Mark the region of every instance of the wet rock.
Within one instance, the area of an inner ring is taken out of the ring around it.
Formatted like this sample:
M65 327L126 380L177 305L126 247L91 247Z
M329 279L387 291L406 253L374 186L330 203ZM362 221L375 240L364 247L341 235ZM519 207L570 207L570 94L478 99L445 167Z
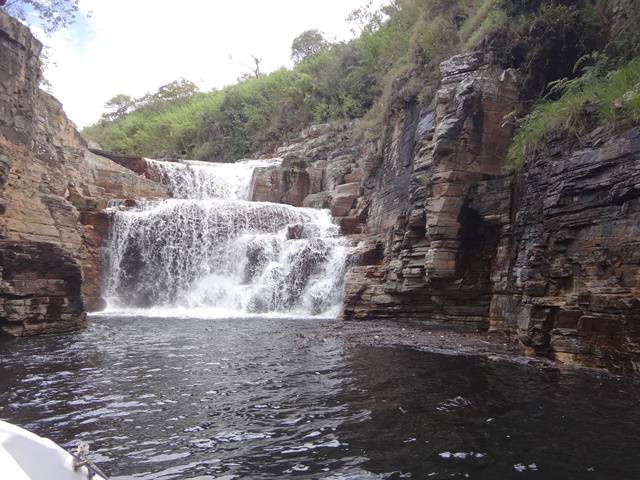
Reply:
M279 252L278 247L276 242L267 240L262 241L256 239L248 244L246 250L246 255L247 261L245 269L245 281L250 282L261 272L264 270L265 265L276 258Z
M299 224L294 224L296 225L289 225L287 228L287 234L286 238L289 240L295 240L302 239L304 234L304 226Z
M16 336L28 336L36 334L73 331L82 328L87 324L81 292L82 274L79 263L70 255L60 248L52 244L33 242L21 242L2 240L0 244L0 332L5 335Z
M284 203L296 206L302 206L304 198L309 194L312 181L310 174L304 169L295 164L291 166L280 165L267 167L256 168L253 173L250 190L250 194L249 198L254 201L261 201L277 203Z
M342 235L353 235L357 234L362 233L364 226L360 221L359 216L345 216L338 219Z

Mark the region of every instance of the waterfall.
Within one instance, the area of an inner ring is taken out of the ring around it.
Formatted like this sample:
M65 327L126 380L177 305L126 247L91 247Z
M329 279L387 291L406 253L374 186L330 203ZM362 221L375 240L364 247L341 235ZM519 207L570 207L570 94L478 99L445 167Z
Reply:
M168 162L148 160L150 176L168 186L174 198L159 202L143 202L130 209L116 202L112 207L114 214L106 261L105 297L110 310L120 311L134 309L149 313L171 310L211 316L237 316L259 314L305 315L335 315L341 302L344 272L350 250L349 243L339 235L339 227L333 223L329 211L247 200L253 169L276 164L278 160L251 160L228 164L201 162Z

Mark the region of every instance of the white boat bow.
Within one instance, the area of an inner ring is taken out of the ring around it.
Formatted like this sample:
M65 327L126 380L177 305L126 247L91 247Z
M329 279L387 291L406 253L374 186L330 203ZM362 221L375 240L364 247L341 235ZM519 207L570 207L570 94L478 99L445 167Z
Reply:
M26 430L6 422L0 420L0 478L10 480L106 480L95 466L85 463L84 459L76 457L49 439L43 438Z

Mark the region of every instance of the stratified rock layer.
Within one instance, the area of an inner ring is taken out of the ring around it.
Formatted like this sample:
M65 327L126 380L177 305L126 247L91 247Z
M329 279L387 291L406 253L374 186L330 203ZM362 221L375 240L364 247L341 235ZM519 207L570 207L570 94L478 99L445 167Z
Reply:
M597 129L578 146L561 138L551 140L543 153L528 159L517 181L514 197L511 242L494 266L494 290L490 318L492 330L505 330L517 333L525 346L533 353L550 356L564 362L621 370L640 369L640 212L640 129L635 128L615 134Z
M481 52L453 58L441 66L442 82L432 105L420 111L414 104L396 113L392 131L368 198L370 204L367 232L378 237L384 249L383 261L375 265L365 265L352 268L348 275L344 312L344 319L391 318L401 320L420 320L443 326L468 330L487 329L491 286L490 277L492 260L501 237L507 234L508 211L502 216L493 203L509 207L510 178L505 175L505 156L510 140L510 130L502 127L502 118L515 108L518 98L512 73L488 67ZM475 195L479 190L496 191L499 196Z
M76 260L60 248L52 244L31 242L4 241L0 241L0 322L0 333L13 336L27 336L46 333L57 333L75 330L86 325L84 307L81 293L82 275L80 266Z
M344 234L361 233L364 228L363 204L359 202L362 192L361 185L364 175L359 163L364 145L353 142L352 125L333 127L326 125L317 125L302 133L300 138L274 152L274 156L283 158L280 165L254 169L250 192L250 199L256 201L266 201L315 208L329 208Z
M59 102L39 89L40 73L39 53L42 47L25 26L0 12L0 238L19 242L34 262L38 262L40 249L52 268L70 268L69 256L80 265L82 273L82 292L87 309L101 308L100 288L103 239L108 230L109 222L103 210L110 199L145 198L161 198L167 195L165 187L141 177L105 157L91 153L74 126L66 117ZM74 324L79 328L85 324L82 302L70 302L79 309L70 308L62 313L64 321L55 319L54 309L36 321L25 306L24 329L18 326L19 314L0 311L0 322L9 321L13 327L3 330L11 334L66 331ZM29 293L40 302L46 302L47 290L38 293L38 274L44 273L35 268L30 277L35 289ZM52 270L43 279L57 278ZM10 296L11 292L5 291L0 297ZM46 244L61 247L54 250ZM29 323L38 324L38 328L31 327ZM58 264L52 259L60 256ZM61 278L67 278L67 273L61 274Z
M529 158L516 174L505 166L513 129L504 119L520 104L515 72L493 66L489 53L475 52L454 57L441 64L441 82L431 105L406 104L393 110L381 155L371 145L356 141L350 125L338 130L323 126L276 153L286 160L269 172L269 181L255 177L254 197L290 203L292 198L306 206L328 208L358 246L347 276L342 318L346 320L383 319L421 321L436 328L507 333L520 342L524 351L565 362L625 371L640 369L640 288L638 243L640 236L640 130L610 132L598 128L578 145L559 133L537 156ZM291 171L305 182L277 182L274 178L292 178Z
M624 371L637 370L640 357L640 284L638 255L640 150L638 128L616 134L598 130L578 146L563 139L561 134L536 156L528 159L516 175L503 169L512 132L502 119L517 106L518 96L512 72L489 67L482 54L476 53L452 58L441 66L442 81L432 107L416 114L412 106L397 114L396 127L377 176L383 179L371 193L367 231L377 235L384 251L383 260L352 268L348 274L343 318L348 319L386 318L420 320L442 327L505 332L517 337L528 352L566 362Z

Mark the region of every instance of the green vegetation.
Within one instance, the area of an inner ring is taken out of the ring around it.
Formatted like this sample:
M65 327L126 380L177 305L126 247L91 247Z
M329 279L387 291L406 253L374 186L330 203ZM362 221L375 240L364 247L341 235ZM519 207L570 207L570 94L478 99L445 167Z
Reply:
M540 145L548 129L563 128L580 135L587 127L584 107L597 104L597 116L601 121L637 120L637 98L629 93L619 107L619 98L635 88L634 81L640 42L640 13L635 0L394 0L378 11L366 6L351 13L350 20L360 31L359 37L347 42L329 43L317 29L304 32L293 40L291 54L295 64L292 68L261 75L258 62L255 71L228 87L203 93L187 80L176 81L138 100L119 94L107 103L102 120L82 131L87 138L97 141L105 149L149 156L231 161L288 141L310 124L360 119L359 130L363 137L384 146L390 116L409 105L430 103L439 81L438 63L450 56L479 46L491 49L496 62L504 68L517 68L523 99L529 113L521 122L509 157L514 164L520 163L525 154ZM572 67L580 61L582 65L576 70Z
M504 11L500 6L499 0L485 0L477 10L475 14L463 25L460 31L460 36L463 41L464 50L469 50L479 43L480 40L490 32L505 23L506 15Z
M8 14L26 23L33 23L38 25L43 29L45 33L50 34L56 31L70 26L75 20L79 11L79 0L6 0L0 2L0 9L5 11Z
M136 100L120 94L106 104L107 112L99 122L85 129L82 133L106 149L149 156L194 158L206 160L230 161L286 141L310 124L349 120L365 116L362 132L375 138L383 134L384 121L396 105L412 101L429 99L437 78L437 63L459 50L458 29L484 1L480 0L395 0L379 11L365 7L351 13L350 20L362 31L358 37L348 42L328 43L317 30L306 31L292 42L292 57L296 62L294 67L244 79L222 89L204 93L195 91L185 97L161 97L158 92ZM397 82L397 76L404 76L404 80Z
M514 118L529 113L516 122L517 128L508 156L509 163L517 169L522 165L527 155L541 148L549 134L560 130L576 138L598 125L606 124L614 128L640 121L638 107L640 36L637 26L640 21L640 10L634 0L500 0L500 7L506 16L503 48L496 50L502 65L517 68L521 78L523 98L531 106L524 112L514 112Z
M509 162L519 168L527 155L544 145L545 136L551 131L560 129L576 136L586 133L588 129L596 121L614 123L628 121L636 123L640 121L640 58L639 58L609 73L598 64L588 69L580 76L571 80L564 79L554 84L550 94L561 90L562 94L556 101L542 100L528 116L524 118L513 140L509 153Z

